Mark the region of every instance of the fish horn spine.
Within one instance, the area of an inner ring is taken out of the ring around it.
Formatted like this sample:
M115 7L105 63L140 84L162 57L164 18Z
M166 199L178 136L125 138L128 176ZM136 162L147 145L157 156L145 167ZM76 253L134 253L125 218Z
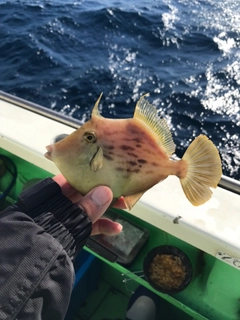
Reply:
M104 93L101 93L94 106L92 112L92 117L96 116L98 117L102 117L100 114L98 109L99 103L103 94Z
M182 159L187 163L187 172L185 176L180 179L181 184L184 192L189 201L195 206L201 205L207 201L211 198L212 194L210 187L216 188L221 178L222 172L221 161L218 150L212 142L204 135L200 135L192 142L186 151Z

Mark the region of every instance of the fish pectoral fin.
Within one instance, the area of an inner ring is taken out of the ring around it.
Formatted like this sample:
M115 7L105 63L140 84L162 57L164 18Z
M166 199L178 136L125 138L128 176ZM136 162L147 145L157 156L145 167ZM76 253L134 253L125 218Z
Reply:
M124 201L128 210L131 210L132 208L142 196L147 190L145 190L131 195L125 196L124 197Z
M101 169L103 165L103 151L101 147L100 146L98 150L92 159L90 163L90 167L93 172L95 172Z

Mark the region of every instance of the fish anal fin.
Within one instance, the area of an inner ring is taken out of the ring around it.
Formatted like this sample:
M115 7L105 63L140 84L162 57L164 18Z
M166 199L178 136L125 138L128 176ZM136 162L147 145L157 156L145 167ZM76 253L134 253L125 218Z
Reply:
M138 120L149 129L151 133L155 136L160 146L162 146L169 157L174 153L175 149L175 145L172 138L171 132L165 119L159 117L157 111L157 109L145 99L146 94L139 99L139 100L136 105L134 116L134 118Z
M133 194L126 196L124 196L124 201L126 206L128 210L131 210L132 208L137 202L141 197L147 190L146 190Z
M95 172L101 169L103 165L103 151L101 147L100 147L92 159L90 163L91 170L94 172Z
M182 159L182 160L187 162L187 170L185 176L181 177L180 181L184 192L189 201L195 206L201 205L207 201L211 198L212 194L210 187L216 188L221 178L222 172L221 161L218 150L212 142L204 135L200 135L192 142L186 151Z

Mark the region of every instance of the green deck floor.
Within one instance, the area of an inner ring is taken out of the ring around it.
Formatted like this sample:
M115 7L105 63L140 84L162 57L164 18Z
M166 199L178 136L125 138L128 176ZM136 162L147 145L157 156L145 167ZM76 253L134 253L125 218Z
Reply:
M159 320L231 320L240 320L240 270L236 269L188 244L167 233L132 216L127 213L118 211L122 216L126 216L132 221L140 224L149 230L150 234L149 240L141 250L131 266L125 267L116 263L111 263L94 253L102 262L102 268L100 280L97 291L92 292L85 300L83 305L76 309L77 320L81 319L86 320L124 320L127 305L131 292L127 290L123 281L122 274L125 274L125 278L130 279L127 283L128 287L143 285L159 295L159 301L161 313ZM194 271L194 275L191 283L185 290L178 294L170 296L162 294L151 288L147 281L138 276L134 273L142 270L143 261L148 251L157 245L167 245L175 245L175 246L183 250L189 257L192 263ZM0 209L13 202L24 187L37 179L41 179L52 175L47 172L7 152L0 148L0 153L9 156L16 165L18 169L18 174L16 183L9 194L7 200L0 203ZM0 194L6 189L10 181L8 175L4 174L0 180Z
M129 297L112 287L106 282L101 279L99 283L98 289L90 294L87 299L83 304L74 320L115 320L125 319L125 315L129 298Z
M137 282L131 281L127 285L123 283L123 278L121 274L115 270L112 270L102 262L101 277L97 289L91 293L89 295L76 312L75 320L125 320L125 316L129 300L132 293L138 286ZM193 318L173 306L162 298L158 297L158 320L193 320ZM104 279L109 276L109 282Z

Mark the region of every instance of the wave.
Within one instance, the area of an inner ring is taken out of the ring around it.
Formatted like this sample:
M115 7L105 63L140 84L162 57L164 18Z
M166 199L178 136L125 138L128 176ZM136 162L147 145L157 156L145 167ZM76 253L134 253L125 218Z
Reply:
M105 92L100 105L104 116L116 118L132 117L135 104L141 95L150 92L150 100L166 118L173 132L174 138L178 146L177 153L181 155L191 139L200 133L206 133L222 151L224 174L240 178L239 131L240 121L239 98L239 58L240 34L236 23L239 16L236 2L230 0L225 3L211 0L200 1L174 0L164 0L160 2L152 2L145 0L134 4L125 0L103 2L93 1L83 1L70 2L66 0L0 1L0 17L2 24L0 31L0 63L1 67L0 82L0 89L85 121L90 115L91 109L100 92Z

